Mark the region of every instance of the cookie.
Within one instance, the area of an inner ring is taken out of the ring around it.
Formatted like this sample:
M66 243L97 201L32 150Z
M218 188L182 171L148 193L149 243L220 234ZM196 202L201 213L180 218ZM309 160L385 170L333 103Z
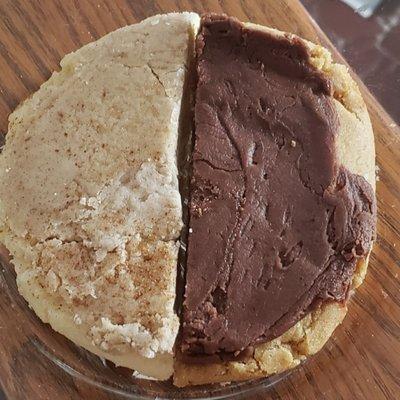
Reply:
M203 17L197 45L199 78L196 101L196 124L190 211L190 226L186 289L183 315L182 344L175 363L174 384L181 386L257 378L284 371L297 365L322 347L346 315L346 302L350 288L359 285L364 277L375 228L376 207L374 197L374 148L373 135L367 111L357 88L344 66L332 63L328 50L289 34L219 16Z
M0 239L12 254L19 290L40 319L77 344L110 361L162 381L171 377L178 387L259 378L289 370L320 350L346 315L349 292L363 282L375 232L375 157L373 133L366 106L346 67L333 62L329 51L294 35L219 15L199 16L191 12L153 16L140 23L122 28L64 57L60 69L11 115L6 144L0 156ZM187 282L177 281L178 263L183 265ZM180 294L180 285L185 285L184 300Z
M94 353L120 365L160 379L167 379L172 374L173 348L179 325L174 308L177 262L182 216L176 157L181 102L188 63L192 53L194 37L199 20L197 14L184 13L154 16L138 24L119 29L65 57L61 62L61 68L11 115L5 147L0 158L0 187L1 239L13 256L19 290L39 317L65 336Z

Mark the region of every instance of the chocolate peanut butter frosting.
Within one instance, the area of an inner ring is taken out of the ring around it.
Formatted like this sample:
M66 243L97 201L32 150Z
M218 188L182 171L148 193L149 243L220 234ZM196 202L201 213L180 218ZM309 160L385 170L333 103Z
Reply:
M203 16L201 29L197 39L197 87L195 109L195 130L192 171L185 299L183 310L182 351L186 354L216 354L237 353L257 343L275 338L291 327L315 306L325 301L346 301L357 260L368 255L374 234L376 208L373 190L364 178L351 173L338 163L335 142L340 128L332 97L330 80L310 64L308 50L300 40L247 29L237 20L222 16Z

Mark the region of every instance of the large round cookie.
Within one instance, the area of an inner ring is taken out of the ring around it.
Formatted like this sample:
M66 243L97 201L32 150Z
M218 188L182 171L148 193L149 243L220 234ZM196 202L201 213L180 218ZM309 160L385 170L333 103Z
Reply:
M335 329L342 321L348 308L342 303L329 302L323 304L306 316L281 336L271 341L255 345L251 356L247 356L237 361L223 361L195 364L178 354L175 363L174 383L178 386L182 386L215 382L225 382L263 377L293 368L308 357L318 352L330 337ZM367 110L356 84L352 79L346 67L332 62L330 53L324 48L304 40L292 34L284 33L274 29L247 23L246 28L260 31L295 42L299 40L307 47L312 65L329 77L333 85L333 103L339 119L339 130L336 143L338 162L351 172L362 176L375 189L375 157L373 133ZM369 256L359 260L352 281L352 289L361 284L365 276Z
M183 13L151 17L140 24L120 29L64 58L59 71L11 115L7 142L0 159L0 203L1 239L13 255L19 290L39 317L77 344L115 363L160 379L167 379L174 372L174 383L178 386L259 378L292 368L322 347L345 316L347 309L343 303L324 303L275 340L255 345L252 355L236 361L221 361L198 364L188 363L178 353L173 367L173 349L179 325L173 306L176 294L175 284L179 237L182 224L182 214L176 157L180 116L182 98L189 99L185 85L186 73L199 21L196 14ZM289 34L252 24L244 24L248 28L291 40L300 40L308 48L311 63L334 83L333 102L340 124L336 145L338 161L351 172L362 176L375 188L375 169L373 133L366 108L357 87L344 66L333 63L327 50ZM356 288L364 279L368 259L359 260L351 286Z
M61 68L10 116L6 144L0 157L0 203L1 239L13 257L19 290L39 317L75 343L115 363L161 379L167 379L172 373L173 347L178 329L178 319L174 309L178 241L182 224L181 200L178 187L176 154L181 100L184 88L187 67L198 22L197 14L183 13L154 16L138 24L122 28L66 56L61 62Z

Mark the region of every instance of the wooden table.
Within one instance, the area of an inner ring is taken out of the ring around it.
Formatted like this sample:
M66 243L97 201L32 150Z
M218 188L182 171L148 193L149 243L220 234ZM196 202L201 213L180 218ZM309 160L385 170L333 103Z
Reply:
M370 399L400 399L400 239L400 132L398 128L361 82L360 86L369 109L375 133L379 176L377 187L379 212L378 237L372 256L368 275L364 284L351 301L349 314L322 351L305 365L268 390L246 397L254 399ZM123 25L134 23L153 14L179 10L224 12L239 18L293 32L331 48L331 43L306 12L298 0L194 0L130 0L0 0L0 132L6 132L8 115L20 101L36 90L50 75L65 54ZM43 360L43 356L29 346L28 338L31 333L27 332L11 298L4 277L0 273L0 382L8 398L13 400L32 399L112 399L121 398L106 394ZM344 63L342 57L332 48L336 59Z

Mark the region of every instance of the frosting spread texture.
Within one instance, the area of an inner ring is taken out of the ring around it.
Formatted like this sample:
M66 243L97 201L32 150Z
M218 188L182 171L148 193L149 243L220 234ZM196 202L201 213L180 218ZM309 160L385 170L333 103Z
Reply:
M333 103L330 80L309 64L308 50L300 40L290 37L277 37L260 31L250 30L233 18L209 15L203 18L197 41L197 87L195 109L195 130L189 210L190 219L187 258L186 291L183 312L182 351L186 354L237 354L257 343L275 338L291 327L321 301L344 301L347 297L352 277L358 259L368 254L374 234L376 208L372 187L361 177L351 173L337 162L335 142L340 127Z

